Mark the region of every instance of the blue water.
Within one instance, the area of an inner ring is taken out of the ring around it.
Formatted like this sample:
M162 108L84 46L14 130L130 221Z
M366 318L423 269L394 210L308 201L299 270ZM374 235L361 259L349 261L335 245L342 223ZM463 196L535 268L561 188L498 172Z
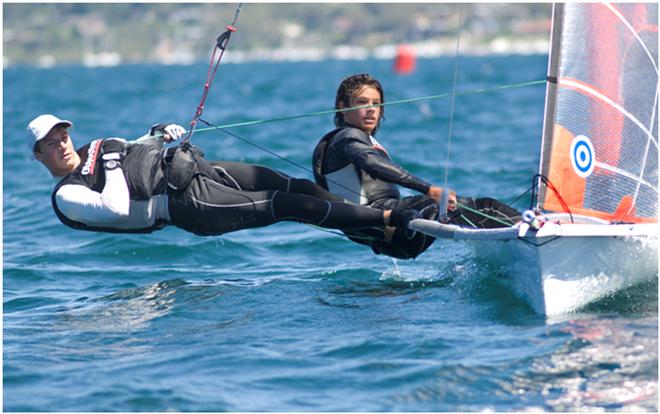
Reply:
M14 68L4 69L3 124L4 177L3 350L4 409L10 411L385 411L658 410L658 283L637 287L600 301L577 313L550 320L537 315L507 287L506 280L482 267L465 245L441 240L415 261L393 261L332 233L292 222L205 239L171 227L150 235L117 235L75 231L60 224L50 207L51 177L39 163L30 161L25 143L26 125L38 113L51 112L75 122L72 134L78 146L100 136L139 137L155 122L188 123L200 98L206 66L123 66L112 68L61 67L52 69ZM347 74L368 70L384 83L387 101L451 91L453 59L420 60L413 76L395 76L387 60L233 64L223 65L206 105L205 118L217 124L290 115L332 108L336 85ZM509 201L527 190L537 169L544 100L544 85L457 95L451 147L449 184L464 196L489 195ZM450 99L386 107L386 121L377 137L406 169L442 185L445 170ZM317 139L332 128L332 115L234 129L234 133L307 167ZM457 89L467 91L545 78L546 56L462 57ZM268 165L296 176L311 178L310 173L216 130L193 137L210 159L240 160Z

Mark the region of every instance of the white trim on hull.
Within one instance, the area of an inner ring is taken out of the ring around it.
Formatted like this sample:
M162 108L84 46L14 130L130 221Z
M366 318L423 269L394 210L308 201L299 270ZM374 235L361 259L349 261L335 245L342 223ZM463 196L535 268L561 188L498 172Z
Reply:
M493 229L467 229L426 220L415 220L410 224L410 228L432 236L467 241L472 245L479 261L494 267L510 277L515 292L525 300L538 314L553 315L574 311L593 301L623 289L658 277L658 234L660 227L656 224L606 224L601 220L575 215L576 223L555 223L568 217L562 214L546 215L547 221L539 231L531 231L526 223L521 223L509 228Z

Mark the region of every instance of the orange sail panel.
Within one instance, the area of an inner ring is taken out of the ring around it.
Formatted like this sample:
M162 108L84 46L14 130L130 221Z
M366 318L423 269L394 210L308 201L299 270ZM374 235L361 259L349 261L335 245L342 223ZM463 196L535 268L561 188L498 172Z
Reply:
M571 163L570 154L570 145L574 138L572 133L559 125L555 125L550 162L550 173L548 177L551 183L553 184L569 207L570 211L574 211L583 208L586 180L574 173ZM547 191L544 205L546 209L553 211L563 211L563 208L554 191Z

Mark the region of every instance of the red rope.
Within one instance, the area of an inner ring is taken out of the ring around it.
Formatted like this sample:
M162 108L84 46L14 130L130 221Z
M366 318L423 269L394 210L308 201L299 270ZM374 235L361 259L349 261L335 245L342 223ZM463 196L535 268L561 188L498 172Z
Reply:
M187 135L182 142L187 142L193 135L196 125L204 110L204 105L213 82L215 78L221 61L230 39L230 34L237 31L232 25L226 26L227 31L222 35L218 39L211 55L207 76L203 91L202 97L198 106L197 107L195 114L190 123L190 129ZM216 53L219 49L220 51L216 61ZM220 39L225 42L222 44Z
M542 179L546 186L552 190L555 194L562 207L566 213L568 213L571 219L571 222L573 222L573 217L569 207L559 192L556 188L550 181L547 177L543 176L542 175Z

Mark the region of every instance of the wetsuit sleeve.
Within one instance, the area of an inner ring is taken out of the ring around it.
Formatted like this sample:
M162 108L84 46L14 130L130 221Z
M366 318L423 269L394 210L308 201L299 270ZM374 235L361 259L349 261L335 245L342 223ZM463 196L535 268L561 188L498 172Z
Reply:
M55 195L58 209L69 219L91 225L106 225L120 221L129 216L130 197L128 187L122 171L118 169L106 171L106 182L101 194L82 185L68 184L61 186Z
M346 138L337 143L338 149L342 151L349 160L363 170L373 177L388 182L400 185L420 192L426 194L432 185L413 175L381 154L371 146L359 140L350 138Z

